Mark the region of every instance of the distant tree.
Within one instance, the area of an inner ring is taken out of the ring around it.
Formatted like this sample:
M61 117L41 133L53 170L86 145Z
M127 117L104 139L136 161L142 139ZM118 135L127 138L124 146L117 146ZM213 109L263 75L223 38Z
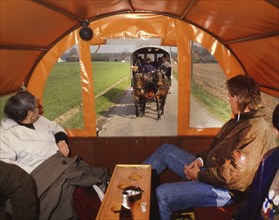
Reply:
M69 50L68 56L77 56L78 54L77 48L75 46L73 47Z
M202 46L198 46L194 45L192 48L192 62L197 63L213 63L218 62L214 59L216 58L204 48Z
M104 53L91 53L91 60L94 61L101 61L105 62L109 61L108 54Z

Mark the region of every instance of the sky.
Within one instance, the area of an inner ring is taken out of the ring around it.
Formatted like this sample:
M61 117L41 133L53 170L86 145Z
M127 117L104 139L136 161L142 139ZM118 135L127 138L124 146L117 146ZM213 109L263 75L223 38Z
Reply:
M115 53L128 52L132 52L136 50L136 49L140 47L149 45L156 46L160 46L161 42L160 39L155 38L151 39L108 39L106 45L101 45L98 50L98 46L91 46L91 52L96 52L96 49L98 53ZM165 48L166 50L170 50L169 47L162 47Z
M97 52L100 53L115 53L128 52L132 52L137 48L136 45L102 45L98 48L98 47L99 46L92 46L90 47L91 52L96 52L96 50L98 49L98 51Z
M132 52L136 50L138 48L142 46L132 45L101 45L98 50L98 46L91 46L90 49L91 53L95 53L97 49L98 54L99 53L115 53L128 52ZM177 49L173 47L170 50L170 47L162 47L165 49L169 51L177 51Z

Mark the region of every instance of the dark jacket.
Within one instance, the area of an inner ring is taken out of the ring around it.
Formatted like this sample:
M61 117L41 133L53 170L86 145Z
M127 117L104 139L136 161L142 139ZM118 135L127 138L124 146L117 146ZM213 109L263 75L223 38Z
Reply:
M0 160L0 219L4 220L6 219L10 219L11 216L6 211L5 203L8 199L11 206L11 210L13 219L18 220L37 220L38 216L38 201L35 189L35 185L32 176L30 175L21 168L16 165L6 163Z
M75 186L82 186L86 187L95 184L101 184L101 179L106 171L105 169L99 168L93 168L88 165L77 156L73 158L67 158L63 157L61 153L57 153L48 159L32 171L31 174L34 178L37 186L37 190L40 201L40 219L43 220L47 219L49 220L53 219L54 220L76 219L75 213L73 207L73 203L72 199Z
M211 145L211 149L201 154L201 156L205 162L205 168L198 173L198 180L220 187L224 187L231 190L246 191L252 182L255 174L262 159L264 154L269 150L276 147L275 137L273 135L272 130L264 118L264 108L261 109L241 114L239 121L235 118L227 122L221 129L214 140Z

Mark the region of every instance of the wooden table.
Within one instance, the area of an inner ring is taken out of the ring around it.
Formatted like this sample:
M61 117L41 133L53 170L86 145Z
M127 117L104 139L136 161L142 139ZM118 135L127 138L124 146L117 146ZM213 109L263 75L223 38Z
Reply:
M122 198L122 191L125 187L129 186L133 186L140 187L144 191L140 200L135 201L131 208L133 215L133 220L148 220L150 213L150 201L151 179L151 165L136 165L122 164L118 164L115 168L111 179L100 208L96 220L119 220L119 211L121 206ZM146 212L142 212L141 205L139 205L143 203L147 203Z

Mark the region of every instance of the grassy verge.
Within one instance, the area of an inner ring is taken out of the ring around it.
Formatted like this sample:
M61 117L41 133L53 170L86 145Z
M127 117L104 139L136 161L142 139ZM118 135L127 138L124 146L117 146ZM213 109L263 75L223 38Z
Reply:
M230 118L231 112L230 106L229 106L227 102L223 101L223 100L212 95L203 87L199 84L193 79L191 81L191 93L203 106L205 108L213 115L218 119L224 122L225 122ZM173 65L173 75L177 80L178 74L178 67L176 63L175 65Z
M228 118L230 118L231 111L230 107L227 102L226 102L219 98L212 95L205 90L202 86L195 82L195 80L192 80L191 83L191 91L192 95L198 99L208 111L212 113L215 117L224 122L228 120Z
M128 77L127 79L123 81L119 84L102 95L95 99L96 114L96 118L100 117L100 115L108 110L111 106L115 104L117 100L121 97L126 88L130 85L130 80ZM62 127L71 128L82 128L83 122L83 113L84 112L80 111L79 112L69 119L60 125L64 126Z
M102 114L108 110L109 108L110 107L115 104L117 100L121 97L125 90L129 87L130 83L130 78L127 78L127 79L123 81L119 84L105 93L101 96L96 99L95 100L96 114L96 118L97 118Z

